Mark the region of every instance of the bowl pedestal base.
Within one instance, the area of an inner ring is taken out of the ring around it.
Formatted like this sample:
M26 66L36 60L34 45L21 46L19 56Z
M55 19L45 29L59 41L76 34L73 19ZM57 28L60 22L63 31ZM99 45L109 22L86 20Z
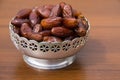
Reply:
M23 55L23 58L26 63L30 66L34 68L41 69L59 69L67 66L73 63L76 57L75 55L68 57L60 59L48 59L50 60L43 59L39 59L27 56L28 55Z

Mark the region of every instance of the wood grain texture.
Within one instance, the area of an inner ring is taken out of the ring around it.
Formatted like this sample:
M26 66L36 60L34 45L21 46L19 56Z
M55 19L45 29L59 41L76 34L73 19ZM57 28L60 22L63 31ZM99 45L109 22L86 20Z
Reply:
M22 56L17 50L12 43L10 39L9 34L8 24L11 19L16 13L19 10L23 8L32 8L33 6L47 4L55 4L60 2L62 0L49 0L51 1L45 0L17 0L0 0L0 80L69 80L116 80L120 80L120 0L63 0L66 2L70 4L75 8L78 9L83 12L83 14L87 17L91 24L91 29L88 42L87 43L80 51L78 54L76 61L71 65L63 69L55 70L43 70L37 71L33 69L32 69L23 61Z

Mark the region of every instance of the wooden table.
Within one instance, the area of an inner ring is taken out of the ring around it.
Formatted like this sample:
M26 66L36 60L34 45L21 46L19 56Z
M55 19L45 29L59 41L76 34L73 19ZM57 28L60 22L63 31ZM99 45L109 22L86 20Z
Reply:
M74 8L78 9L83 12L83 14L87 17L91 24L91 31L89 37L88 43L85 46L79 53L75 62L71 65L63 69L57 70L42 70L38 71L34 70L27 66L25 62L23 61L22 56L17 50L12 43L9 36L8 24L11 19L16 13L19 10L23 8L32 8L33 6L46 4L50 3L51 4L55 4L60 2L61 0L33 0L0 0L0 80L120 80L120 0L69 0L65 0L67 3L71 4Z

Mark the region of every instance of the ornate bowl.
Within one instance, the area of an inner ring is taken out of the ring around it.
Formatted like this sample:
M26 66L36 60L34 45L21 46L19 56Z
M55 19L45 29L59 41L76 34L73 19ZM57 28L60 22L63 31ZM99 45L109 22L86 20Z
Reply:
M34 40L28 40L27 38L19 36L18 34L14 33L13 29L14 27L11 23L9 24L10 36L13 43L17 49L23 53L23 58L26 63L31 66L35 68L42 69L55 69L62 68L66 66L71 64L74 61L76 53L80 50L82 46L84 46L88 38L89 31L90 29L90 25L87 19L86 20L87 22L89 27L87 31L87 34L83 37L76 38L72 40L68 40L61 42L38 42Z

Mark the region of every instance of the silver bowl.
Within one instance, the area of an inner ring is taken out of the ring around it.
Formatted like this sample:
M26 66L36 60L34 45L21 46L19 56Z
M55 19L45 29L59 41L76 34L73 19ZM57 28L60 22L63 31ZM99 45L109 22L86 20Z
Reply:
M83 37L76 38L70 41L71 40L67 40L62 42L38 42L34 40L28 40L27 38L23 37L20 36L13 31L14 26L11 23L9 24L10 36L13 43L18 50L23 53L23 58L26 63L31 66L38 69L57 69L65 67L71 64L72 64L75 59L76 53L80 50L82 46L84 46L88 38L89 31L90 29L90 25L87 19L86 20L87 22L89 27L87 31L87 34Z

